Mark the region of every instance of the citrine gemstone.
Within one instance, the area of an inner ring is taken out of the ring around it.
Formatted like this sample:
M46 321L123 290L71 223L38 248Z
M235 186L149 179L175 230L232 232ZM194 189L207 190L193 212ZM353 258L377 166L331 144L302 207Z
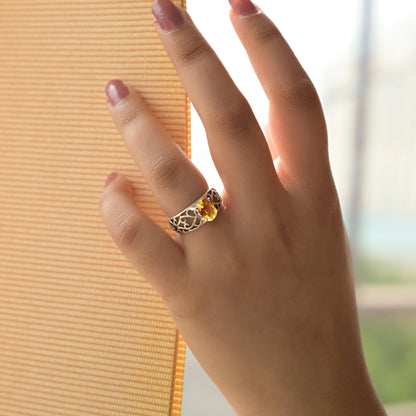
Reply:
M204 198L200 200L199 199L197 209L202 218L206 220L211 221L215 219L217 214L217 210L213 203L209 200L205 198Z

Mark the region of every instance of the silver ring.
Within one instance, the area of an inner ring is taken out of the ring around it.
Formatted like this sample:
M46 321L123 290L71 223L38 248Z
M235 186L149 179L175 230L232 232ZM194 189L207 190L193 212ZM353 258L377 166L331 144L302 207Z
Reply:
M169 222L170 225L173 230L179 233L186 233L198 229L201 225L214 220L217 216L218 212L222 205L222 200L218 192L214 188L210 188L207 192L190 205L174 216L170 217Z

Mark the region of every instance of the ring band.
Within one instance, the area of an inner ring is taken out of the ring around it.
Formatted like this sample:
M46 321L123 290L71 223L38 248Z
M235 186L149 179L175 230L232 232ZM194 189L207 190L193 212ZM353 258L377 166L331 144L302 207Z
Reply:
M179 233L186 233L197 229L202 225L215 219L219 210L222 205L222 200L218 192L213 188L211 188L193 203L180 212L169 219L169 223L173 230Z

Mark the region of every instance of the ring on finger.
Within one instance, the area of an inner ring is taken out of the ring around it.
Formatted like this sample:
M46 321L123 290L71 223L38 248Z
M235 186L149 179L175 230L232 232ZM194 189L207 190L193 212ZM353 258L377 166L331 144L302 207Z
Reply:
M170 217L169 222L170 225L173 230L179 233L185 233L193 231L197 229L205 223L213 221L217 216L217 214L222 205L222 200L218 192L213 188L211 188L190 205L174 216Z

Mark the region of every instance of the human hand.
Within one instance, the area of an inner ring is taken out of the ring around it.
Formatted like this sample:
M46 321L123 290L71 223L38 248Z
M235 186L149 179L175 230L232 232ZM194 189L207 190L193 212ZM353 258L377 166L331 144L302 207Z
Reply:
M362 351L348 248L337 194L329 165L326 124L318 95L312 83L273 22L246 0L231 0L230 18L270 102L268 128L264 135L248 104L213 51L193 23L188 13L166 0L157 0L151 8L157 18L156 30L177 72L205 127L211 155L224 185L222 196L226 209L221 208L215 220L190 233L178 234L173 238L142 212L132 198L133 188L125 176L118 175L108 184L99 202L104 222L115 242L129 261L157 290L189 347L202 366L240 416L355 415L385 415L368 375ZM131 153L167 216L174 215L199 198L209 187L204 177L165 131L137 91L118 80L107 84L109 110ZM249 16L239 18L238 12ZM279 163L272 163L279 156Z

